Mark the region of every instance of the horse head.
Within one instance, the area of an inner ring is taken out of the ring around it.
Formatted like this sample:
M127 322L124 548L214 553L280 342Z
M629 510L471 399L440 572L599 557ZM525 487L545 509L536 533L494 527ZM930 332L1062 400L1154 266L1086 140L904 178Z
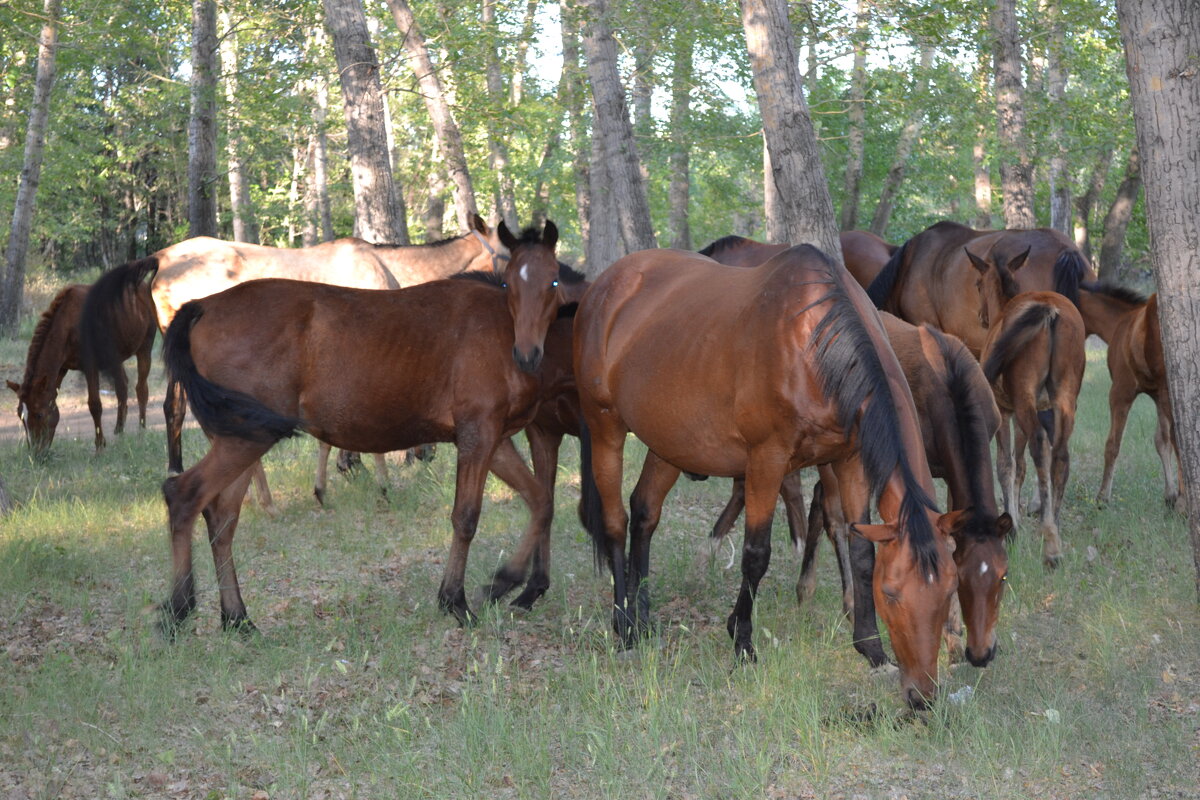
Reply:
M503 273L502 285L506 291L509 310L513 320L514 332L513 358L522 371L533 372L538 368L542 358L546 333L562 302L559 285L559 263L554 253L559 233L553 222L547 221L543 230L526 229L519 238L510 232L503 221L498 225L497 231L500 241L512 254Z
M44 376L38 376L33 379L27 389L11 380L6 381L8 386L18 396L17 414L21 421L28 443L36 455L44 455L52 443L60 416L56 400L56 392L50 387L48 379Z
M986 259L976 255L965 246L964 251L978 274L976 285L980 298L979 320L984 328L990 328L990 319L998 319L1001 311L1008 300L1020 293L1020 289L1013 275L1025 262L1030 252L1030 247L1011 258L1006 266L997 263L990 252Z
M873 592L877 611L887 626L900 671L901 694L912 708L925 709L937 693L938 658L943 627L949 614L951 598L958 586L957 568L952 556L956 543L949 533L953 522L952 513L941 516L922 508L921 513L934 529L933 546L937 555L935 562L920 555L910 530L908 535L901 535L901 526L893 523L852 525L851 530L876 544L876 561L873 579Z
M966 658L975 667L985 667L996 655L996 627L1008 572L1008 559L1005 540L1013 532L1013 522L1008 512L989 518L978 513L974 507L948 514L949 530L956 543L954 558L958 571L959 585L958 594L967 631Z
M467 237L475 238L480 246L480 251L464 266L463 271L489 271L495 273L501 272L505 263L510 259L510 249L501 239L499 235L499 228L494 229L489 227L482 217L476 213L472 213Z

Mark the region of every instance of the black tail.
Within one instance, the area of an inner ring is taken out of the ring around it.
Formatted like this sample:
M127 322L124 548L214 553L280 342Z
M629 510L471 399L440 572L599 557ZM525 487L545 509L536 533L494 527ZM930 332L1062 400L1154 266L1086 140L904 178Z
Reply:
M578 511L580 521L592 540L596 569L600 571L607 567L611 573L612 567L612 554L607 535L604 528L602 506L592 467L592 451L590 431L585 422L581 418L579 436L581 444L580 453L581 496Z
M1030 340L1057 317L1058 311L1050 305L1036 304L1025 307L997 340L983 367L985 376L990 383L994 383L999 375L1023 349Z
M1053 272L1055 284L1055 291L1068 299L1078 308L1080 300L1079 295L1079 289L1089 268L1081 253L1073 249L1063 250L1056 260L1053 267Z
M216 384L199 374L192 356L190 334L193 326L203 313L200 301L193 301L184 305L173 319L165 335L163 353L169 378L178 381L184 390L194 415L205 431L211 435L230 436L260 443L273 444L281 439L295 435L303 424L300 420L278 414L251 396Z
M81 365L85 371L96 370L107 375L114 383L118 381L122 362L115 336L118 325L118 316L127 305L133 303L138 284L158 270L158 261L156 255L123 264L105 273L94 283L86 296L78 327Z
M895 249L888 261L867 289L868 297L877 309L885 309L902 272L907 249L909 242L907 242Z

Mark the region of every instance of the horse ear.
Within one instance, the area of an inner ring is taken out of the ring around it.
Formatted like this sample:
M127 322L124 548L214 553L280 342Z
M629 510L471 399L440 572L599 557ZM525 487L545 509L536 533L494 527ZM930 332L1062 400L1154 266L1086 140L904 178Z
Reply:
M501 220L497 228L497 232L500 242L511 252L516 249L519 242L516 238L509 230L505 222Z
M971 252L968 248L964 246L964 251L970 260L973 267L982 274L986 274L990 267L988 263Z
M7 386L15 393L20 394L20 385L11 380L6 380Z
M1005 512L998 517L995 524L995 533L998 538L1006 538L1014 532L1015 528L1012 518L1009 513Z
M1016 272L1025 262L1032 248L1028 246L1024 252L1012 258L1007 265L1007 270L1010 272Z
M945 534L955 537L961 535L973 510L973 508L954 510L941 515L938 519L937 524L939 529Z
M862 524L854 523L849 526L852 532L865 538L874 543L880 544L896 539L896 531L894 526L885 524Z
M542 243L546 246L552 249L555 247L558 239L558 230L555 224L551 221L547 220L544 227L542 235Z
M469 223L470 229L478 231L485 236L490 234L490 230L485 221L478 213L472 212L470 216Z

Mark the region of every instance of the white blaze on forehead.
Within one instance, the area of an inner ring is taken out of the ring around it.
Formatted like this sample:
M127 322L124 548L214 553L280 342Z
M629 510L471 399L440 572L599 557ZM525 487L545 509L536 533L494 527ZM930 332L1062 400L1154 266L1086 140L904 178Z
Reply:
M980 569L979 573L981 576L986 574L989 570L989 565L985 562L981 562Z
M525 281L529 281L528 270L528 264L523 264L519 271L519 276L521 280Z

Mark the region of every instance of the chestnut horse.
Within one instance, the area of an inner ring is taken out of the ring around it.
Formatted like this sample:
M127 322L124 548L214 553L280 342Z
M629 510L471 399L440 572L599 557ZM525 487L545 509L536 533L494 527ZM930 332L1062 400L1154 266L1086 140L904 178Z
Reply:
M223 627L252 629L237 581L231 546L251 466L280 439L302 430L337 447L362 452L386 452L437 441L455 442L458 452L455 502L451 517L454 533L437 602L464 623L473 618L463 590L467 555L478 521L488 467L516 489L531 508L531 521L515 553L493 578L492 600L523 577L545 531L547 497L509 439L536 416L545 336L560 306L554 250L558 230L548 221L543 232L527 231L517 243L504 273L504 290L469 281L436 281L397 291L373 291L275 279L243 283L219 294L183 305L168 330L163 350L169 371L185 390L193 411L211 441L211 449L195 466L163 483L172 541L173 581L170 598L163 605L164 624L171 633L196 607L190 545L196 517L205 514L220 590Z
M1058 521L1069 470L1069 440L1073 429L1077 401L1085 366L1085 327L1078 309L1057 292L1021 292L1014 276L1029 252L1019 253L1004 264L994 261L994 252L983 258L968 250L967 255L977 272L981 319L989 329L982 356L983 372L992 386L1002 417L997 440L998 470L1006 508L1014 520L1018 519L1018 503L1025 472L1024 449L1028 441L1038 477L1040 527L1043 540L1043 562L1055 568L1063 557ZM1017 425L1010 442L1009 420L1015 417Z
M585 525L593 538L598 562L608 564L613 576L615 630L626 645L649 625L649 546L665 497L683 470L698 474L745 478L746 518L741 590L727 624L738 658L753 659L752 612L754 596L769 563L771 518L784 476L804 466L831 463L839 483L845 517L856 522L855 553L855 647L876 666L886 661L875 624L874 601L889 628L901 673L902 695L913 706L925 706L936 692L939 637L957 581L946 517L938 517L913 404L898 364L863 290L814 247L803 245L786 250L757 267L736 270L683 250L650 250L631 254L613 264L599 277L580 303L575 330L575 371L586 428L597 495L586 499ZM621 503L622 448L630 430L649 448L631 503L632 522ZM883 525L867 525L868 502L878 494ZM872 543L880 545L877 565ZM627 524L631 551L626 556Z
M888 311L913 324L927 323L961 339L978 358L988 333L978 314L981 302L976 285L977 276L964 249L968 244L973 253L1007 265L1021 252L1029 252L1021 269L1013 273L1019 291L1055 291L1077 305L1079 284L1085 280L1094 280L1095 276L1087 261L1071 239L1052 229L1004 230L993 231L979 230L944 220L931 226L902 244L868 288L868 293L877 308Z
M1178 448L1175 433L1173 408L1170 400L1157 306L1157 295L1146 296L1125 287L1099 282L1081 286L1081 311L1090 328L1108 343L1107 361L1112 383L1109 394L1110 429L1105 448L1105 465L1097 502L1102 505L1110 502L1115 462L1118 455L1129 411L1138 394L1145 393L1154 400L1157 413L1155 446L1163 467L1165 504L1179 510L1181 494Z
M61 383L68 370L81 370L84 374L87 387L88 407L94 423L94 439L97 452L106 446L102 425L102 409L98 372L81 362L78 324L89 286L75 283L63 289L53 299L36 326L28 349L24 374L20 385L10 380L6 384L18 395L17 411L31 447L38 456L44 454L52 444L59 419L59 411L56 400ZM113 344L118 362L114 372L117 407L116 434L123 433L126 419L128 387L123 362L131 356L137 356L137 378L135 387L141 428L146 427L147 383L156 328L148 288L142 287L121 304L114 317Z
M892 254L898 249L873 233L855 230L841 232L839 236L846 268L861 286L867 287L888 261ZM732 266L754 267L786 249L789 245L764 243L736 235L730 235L717 240L700 250L700 254L709 256L720 263Z
M205 297L247 280L276 277L366 289L398 289L468 270L496 270L509 255L506 247L480 217L474 214L469 233L433 244L408 246L376 245L351 237L304 248L278 248L199 237L186 240L103 274L88 296L81 323L86 342L94 343L84 357L91 357L102 371L111 373L115 365L112 343L113 313L127 293L152 274L150 289L160 329L164 332L181 306L188 301ZM181 436L186 401L169 380L164 406L168 435L168 469L172 474L183 471Z

